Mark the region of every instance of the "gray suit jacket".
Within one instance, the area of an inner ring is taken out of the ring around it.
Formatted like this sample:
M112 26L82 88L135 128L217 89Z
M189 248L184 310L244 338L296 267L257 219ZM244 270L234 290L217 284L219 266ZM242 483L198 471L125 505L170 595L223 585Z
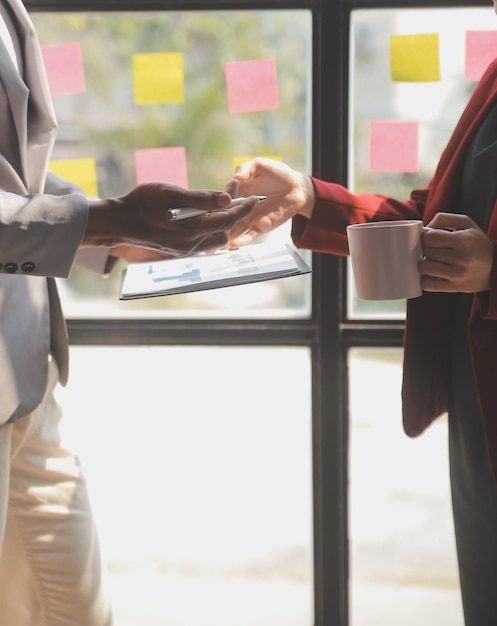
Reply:
M22 79L17 71L4 45L0 39L0 370L0 424L17 419L33 410L40 402L46 386L49 353L53 353L58 362L62 383L67 379L67 336L56 288L54 277L67 277L73 264L86 227L88 207L87 199L81 194L67 194L55 177L47 176L47 168L56 133L57 127L37 37L25 8L20 0L0 0L9 12L17 34L22 60Z

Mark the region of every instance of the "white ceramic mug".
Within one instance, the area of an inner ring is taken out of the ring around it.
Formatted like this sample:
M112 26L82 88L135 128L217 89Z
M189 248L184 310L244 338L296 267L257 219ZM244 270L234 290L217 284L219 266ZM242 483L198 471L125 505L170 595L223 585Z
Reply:
M421 220L398 220L394 221L370 222L347 226L347 233L353 273L358 298L366 300L387 300L413 298L422 295L421 282L418 264L422 256L422 242L423 224Z

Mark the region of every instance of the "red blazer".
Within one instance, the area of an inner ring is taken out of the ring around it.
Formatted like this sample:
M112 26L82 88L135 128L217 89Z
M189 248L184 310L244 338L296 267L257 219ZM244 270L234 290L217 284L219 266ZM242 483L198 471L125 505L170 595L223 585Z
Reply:
M296 246L314 251L342 255L348 254L346 225L359 222L400 219L421 219L427 225L437 212L446 212L458 206L457 198L466 149L477 128L490 108L497 100L497 59L489 66L466 107L441 158L433 178L426 189L413 191L407 202L376 194L353 194L340 185L313 179L317 197L316 204L310 220L298 215L292 222L292 237ZM418 436L439 416L447 410L447 384L449 349L448 319L450 312L448 294L424 292L422 297L407 300L407 315L404 339L404 362L402 392L403 418L404 429L409 436ZM493 473L497 481L497 203L495 204L488 228L488 235L494 244L494 259L490 290L475 295L468 325L469 341L487 444Z

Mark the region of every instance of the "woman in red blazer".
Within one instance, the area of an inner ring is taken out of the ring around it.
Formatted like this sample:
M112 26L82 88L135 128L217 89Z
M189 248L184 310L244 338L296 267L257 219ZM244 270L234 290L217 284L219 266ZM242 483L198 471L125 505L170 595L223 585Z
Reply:
M408 301L404 348L404 370L402 392L404 429L410 437L422 433L433 420L445 412L449 412L451 480L459 566L466 625L496 626L497 617L497 264L494 260L497 248L497 66L497 60L486 71L458 123L427 189L413 191L408 201L371 193L353 194L341 185L306 176L276 161L256 159L239 167L236 174L240 195L265 194L268 200L257 205L249 216L237 224L231 235L232 245L244 245L292 218L292 237L296 247L339 255L348 255L346 228L350 223L402 219L421 219L429 228L423 237L424 257L420 264L423 296Z

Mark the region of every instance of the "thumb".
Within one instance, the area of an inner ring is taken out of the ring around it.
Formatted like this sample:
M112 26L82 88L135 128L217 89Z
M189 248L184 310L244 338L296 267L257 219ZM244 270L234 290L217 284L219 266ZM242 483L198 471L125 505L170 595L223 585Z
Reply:
M252 172L254 161L250 161L239 164L236 168L235 173L235 177L238 181L245 182L253 176L253 172Z
M473 222L469 216L462 214L438 212L428 225L428 228L448 230L463 230L469 228L473 225Z

